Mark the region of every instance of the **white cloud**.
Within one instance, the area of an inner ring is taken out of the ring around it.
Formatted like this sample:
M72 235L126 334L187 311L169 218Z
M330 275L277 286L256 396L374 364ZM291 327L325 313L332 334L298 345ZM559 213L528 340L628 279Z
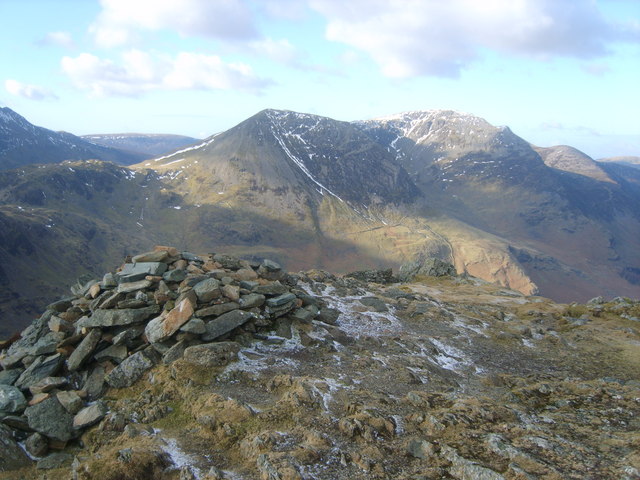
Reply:
M13 79L7 79L4 84L6 91L12 95L38 101L50 99L57 99L58 97L51 91L41 86L25 84Z
M204 36L227 40L249 39L258 37L251 10L242 0L101 0L102 10L97 19L89 28L98 45L105 47L123 46L131 43L140 31L173 30L184 36Z
M299 53L295 47L286 39L275 40L271 38L266 38L261 40L255 41L249 43L249 49L254 53L262 57L265 57L280 63L292 65L297 63L299 59Z
M630 27L608 23L593 0L573 0L569 1L545 0L411 0L309 0L311 7L327 18L326 36L329 40L343 43L367 53L380 67L386 76L400 78L423 75L457 77L463 68L480 56L483 49L544 60L560 56L589 59L605 54L611 41L637 41L637 36L629 35Z
M38 42L39 44L44 45L50 45L57 46L65 48L73 48L75 45L72 36L69 32L59 31L47 33L43 39Z
M66 56L61 61L62 68L77 88L84 90L95 96L138 96L149 91L160 90L224 90L235 89L253 91L258 91L269 83L255 75L250 66L240 63L225 63L219 56L184 52L177 54L174 58L163 55L154 55L138 50L130 50L122 55L121 61L117 63L109 59L103 59L88 53L83 53L74 58Z

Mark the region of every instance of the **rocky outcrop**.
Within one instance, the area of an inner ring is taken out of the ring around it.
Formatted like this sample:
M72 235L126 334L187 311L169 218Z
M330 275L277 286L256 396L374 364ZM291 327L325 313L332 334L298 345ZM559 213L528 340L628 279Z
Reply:
M72 288L74 296L52 303L44 314L22 333L21 337L0 354L0 417L9 417L14 424L22 422L28 430L37 434L30 442L30 449L42 457L54 444L57 448L81 436L84 430L98 422L107 414L107 407L98 400L109 387L120 389L130 387L159 363L170 363L184 356L186 361L199 366L222 367L237 357L239 343L223 341L240 328L249 332L269 326L278 318L289 313L308 320L319 313L319 307L306 305L295 293L296 277L286 274L277 263L269 260L254 264L228 255L212 254L205 258L169 247L157 247L153 251L134 256L116 272L106 274L102 279L79 283ZM14 447L7 427L2 427L8 451ZM25 462L7 461L2 468L8 469Z

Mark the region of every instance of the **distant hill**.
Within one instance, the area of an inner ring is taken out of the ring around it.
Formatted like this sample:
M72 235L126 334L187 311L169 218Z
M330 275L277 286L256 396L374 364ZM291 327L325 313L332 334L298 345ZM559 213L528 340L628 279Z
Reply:
M636 156L618 156L614 157L605 158L597 160L600 162L609 163L616 163L627 166L640 169L640 157Z
M148 158L168 153L195 143L201 140L191 137L178 135L164 134L143 134L131 133L129 134L101 134L85 135L81 137L89 142L107 147L139 153L144 155Z
M20 167L31 164L41 164L56 163L66 160L78 160L97 159L127 165L138 162L148 156L137 152L129 152L96 144L66 132L57 132L31 124L26 119L7 107L2 107L0 111L0 170L5 170Z

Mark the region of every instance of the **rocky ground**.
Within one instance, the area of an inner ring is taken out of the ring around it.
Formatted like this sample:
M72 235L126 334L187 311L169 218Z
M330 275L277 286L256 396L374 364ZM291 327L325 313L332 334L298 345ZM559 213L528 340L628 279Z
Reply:
M540 297L528 297L472 278L419 276L402 283L384 270L337 277L321 270L288 275L271 261L253 264L224 255L202 257L162 248L129 259L118 272L74 288L74 296L53 304L15 342L5 341L0 358L0 479L41 478L107 479L440 479L640 479L640 301L595 299L585 305L560 305Z

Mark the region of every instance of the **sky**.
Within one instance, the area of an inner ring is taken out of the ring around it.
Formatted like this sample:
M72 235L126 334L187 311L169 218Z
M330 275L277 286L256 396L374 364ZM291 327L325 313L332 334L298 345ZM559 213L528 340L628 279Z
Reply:
M478 115L495 125L506 125L523 138L541 147L568 143L595 158L640 154L640 0L0 0L0 106L10 107L36 125L80 135L102 133L171 133L203 138L233 126L265 108L288 109L347 121L368 119L412 110L451 109Z

